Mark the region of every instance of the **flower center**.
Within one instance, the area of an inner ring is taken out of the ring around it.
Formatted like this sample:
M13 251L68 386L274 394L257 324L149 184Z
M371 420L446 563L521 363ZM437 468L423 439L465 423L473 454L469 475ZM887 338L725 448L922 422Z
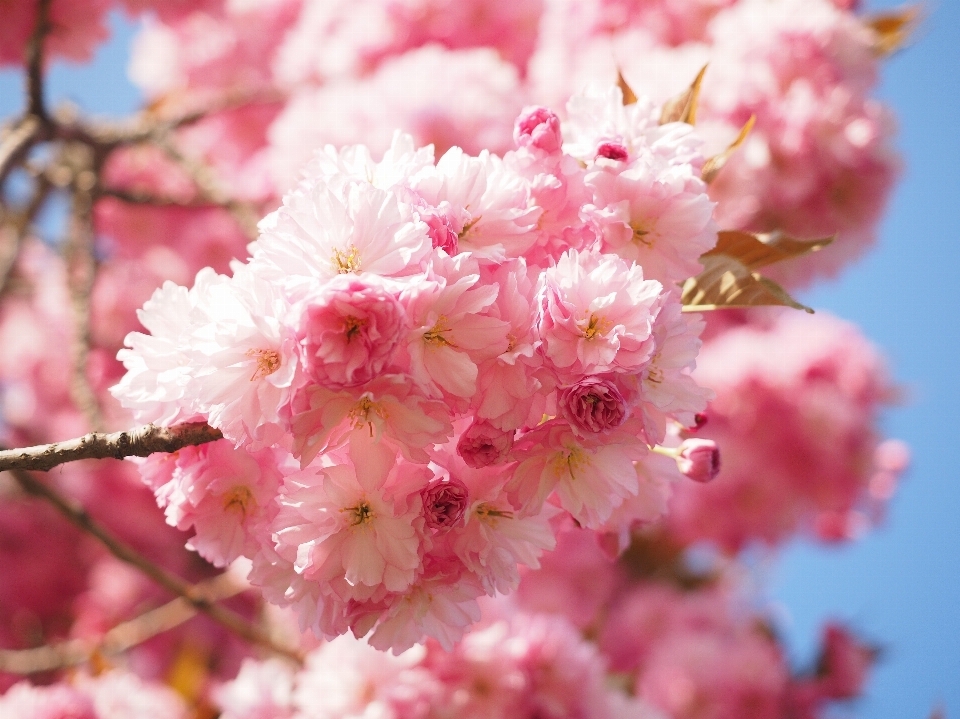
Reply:
M501 510L491 506L486 503L481 503L476 508L474 512L479 519L492 523L497 519L513 519L514 515L513 511Z
M350 526L356 526L369 523L374 519L375 515L367 500L361 500L356 506L342 509L339 511L350 513Z
M637 221L630 224L630 226L633 231L633 240L649 247L653 247L654 242L654 238L652 235L652 229L648 226L650 223L643 221Z
M374 420L371 415L385 421L387 414L379 404L371 400L368 396L364 396L358 402L348 413L348 419L352 424L354 429L361 429L365 426L369 426L370 437L374 437Z
M446 324L447 320L445 316L441 315L438 318L434 326L429 330L423 334L424 341L430 344L438 346L446 346L455 347L455 345L442 335L451 329Z
M257 367L250 379L252 381L260 379L273 373L278 370L281 364L281 359L280 354L276 350L255 348L247 351L246 356L253 358L257 362Z
M356 273L360 271L361 267L361 257L359 251L355 246L350 245L345 252L335 248L333 251L332 261L339 274L346 274L352 272Z
M356 336L360 333L361 329L366 326L367 322L365 319L361 319L354 316L348 316L344 318L344 332L348 343Z
M592 313L587 321L586 327L581 327L585 339L590 340L594 339L598 335L603 335L610 327L610 322Z
M239 486L234 488L224 496L224 510L228 512L232 511L236 511L240 513L242 517L241 522L245 520L250 506L257 504L252 493L248 487L244 486Z
M581 471L589 466L589 461L582 449L577 447L573 448L568 448L555 454L551 462L551 464L554 474L558 477L568 473L571 479L576 479L576 473Z

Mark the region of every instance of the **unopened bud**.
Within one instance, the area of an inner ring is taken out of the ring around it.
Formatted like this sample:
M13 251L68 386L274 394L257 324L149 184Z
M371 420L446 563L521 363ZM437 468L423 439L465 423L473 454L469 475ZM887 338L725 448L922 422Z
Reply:
M562 139L559 116L547 108L533 106L524 108L516 122L514 130L514 139L517 147L535 147L548 153L559 152L562 145Z
M718 474L720 470L720 455L718 447L713 440L695 438L686 440L681 444L677 458L677 463L680 470L684 475L698 482L705 483L712 481Z

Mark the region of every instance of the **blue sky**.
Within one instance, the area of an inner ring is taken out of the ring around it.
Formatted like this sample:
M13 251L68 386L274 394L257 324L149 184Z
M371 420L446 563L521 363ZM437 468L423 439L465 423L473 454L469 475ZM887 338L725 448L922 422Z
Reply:
M956 368L960 345L960 330L955 293L960 285L960 238L954 213L960 209L960 0L944 0L940 6L927 6L925 21L912 46L887 61L879 95L896 109L901 126L897 143L907 160L903 178L892 200L877 249L833 283L802 296L804 302L857 323L888 355L893 373L907 390L908 402L887 415L884 426L888 435L906 440L913 448L913 465L891 505L886 524L855 545L831 549L799 542L789 547L772 570L770 594L782 607L782 627L796 659L809 658L824 618L843 618L886 649L866 695L853 709L858 716L879 719L924 719L936 703L945 707L949 716L960 717L960 445L955 438L960 419L960 388ZM55 66L49 82L51 100L72 99L90 112L115 115L135 110L140 96L127 80L125 70L132 27L114 17L114 41L102 48L92 66ZM7 117L21 105L20 75L0 71L0 117ZM869 9L892 5L888 2L870 2Z

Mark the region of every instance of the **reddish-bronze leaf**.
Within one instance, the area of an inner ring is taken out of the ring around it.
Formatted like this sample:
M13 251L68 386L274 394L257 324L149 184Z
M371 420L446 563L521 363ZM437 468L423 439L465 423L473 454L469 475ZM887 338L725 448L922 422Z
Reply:
M920 5L910 5L897 10L875 14L864 19L868 28L874 32L875 38L873 47L876 54L880 56L887 56L892 54L903 47L916 25L920 14Z
M746 139L754 126L756 119L755 115L752 114L741 130L738 136L723 152L708 159L704 164L701 173L701 177L707 184L711 183L733 154L742 144Z
M682 122L693 125L695 124L701 84L708 65L704 65L688 89L665 103L662 109L660 120L661 125L673 122Z
M724 255L735 259L751 272L771 264L798 257L819 250L833 242L836 236L807 241L794 239L778 232L760 235L739 231L721 231L718 235L717 245L702 257Z
M704 271L698 276L688 279L683 287L682 302L684 311L701 311L728 308L742 308L762 306L787 306L813 313L812 309L794 300L780 285L751 271L739 261L727 255L719 254L702 256Z
M618 68L617 84L622 93L624 106L630 105L636 103L638 98L623 76L621 71Z

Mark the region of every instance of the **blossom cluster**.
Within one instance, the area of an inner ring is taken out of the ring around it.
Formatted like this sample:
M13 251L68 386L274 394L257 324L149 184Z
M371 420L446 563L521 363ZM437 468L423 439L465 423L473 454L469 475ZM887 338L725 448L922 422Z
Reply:
M520 565L536 567L540 553L555 546L551 520L566 511L585 528L620 534L659 515L665 488L641 465L650 452L704 410L709 394L690 378L703 321L682 311L677 283L699 270L699 256L717 241L695 134L687 123L658 123L659 111L646 100L625 106L619 88L574 97L564 127L548 108L528 107L516 121L514 152L473 156L453 147L435 162L431 147L415 149L411 137L400 133L379 162L362 146L320 150L278 210L264 218L246 264L235 263L232 277L201 270L192 289L166 283L139 315L151 334L131 333L120 356L129 371L112 392L138 421L165 424L201 417L224 433L221 442L147 460L141 469L173 525L196 532L189 546L220 567L243 555L253 560L251 578L272 602L298 606L302 624L321 636L372 632L371 646L404 650L427 634L450 648L476 614L476 597L515 589ZM679 457L688 473L704 474L703 463Z
M837 320L765 310L682 314L678 284L696 274L719 229L781 230L798 238L839 237L819 252L762 270L790 287L836 272L869 244L897 169L889 111L871 97L879 66L875 32L848 0L345 0L51 0L45 57L84 59L106 35L110 6L148 17L136 42L131 73L150 101L143 118L174 121L166 144L123 145L107 150L93 212L97 259L85 373L107 428L206 419L226 439L140 462L144 488L132 463L72 463L47 479L153 561L195 583L223 567L246 575L277 608L250 592L229 605L309 651L306 669L253 660L230 682L252 647L200 617L109 659L136 673L70 674L51 687L16 686L0 699L0 716L112 716L336 717L560 716L715 719L820 717L829 703L858 695L873 655L846 630L828 625L817 669L797 675L766 619L738 601L737 553L757 542L776 546L803 530L824 541L852 540L878 520L907 462L903 445L882 441L877 414L897 396L877 351L852 327ZM39 504L0 483L0 646L21 649L69 638L96 645L106 632L170 597ZM76 358L62 346L74 334L68 257L27 236L0 299L0 409L4 444L25 446L81 435L92 428L72 397ZM21 63L35 27L38 2L12 2L0 26L0 65ZM659 123L660 103L688 86L706 63L695 124ZM725 149L753 115L753 130L709 186L700 180L703 160ZM720 549L722 571L694 578L677 567L705 542ZM644 98L627 106L616 89L579 92L588 80L609 87L620 73ZM237 208L258 218L280 205L251 247ZM190 706L174 698L151 680L173 684ZM327 642L294 631L297 620Z

